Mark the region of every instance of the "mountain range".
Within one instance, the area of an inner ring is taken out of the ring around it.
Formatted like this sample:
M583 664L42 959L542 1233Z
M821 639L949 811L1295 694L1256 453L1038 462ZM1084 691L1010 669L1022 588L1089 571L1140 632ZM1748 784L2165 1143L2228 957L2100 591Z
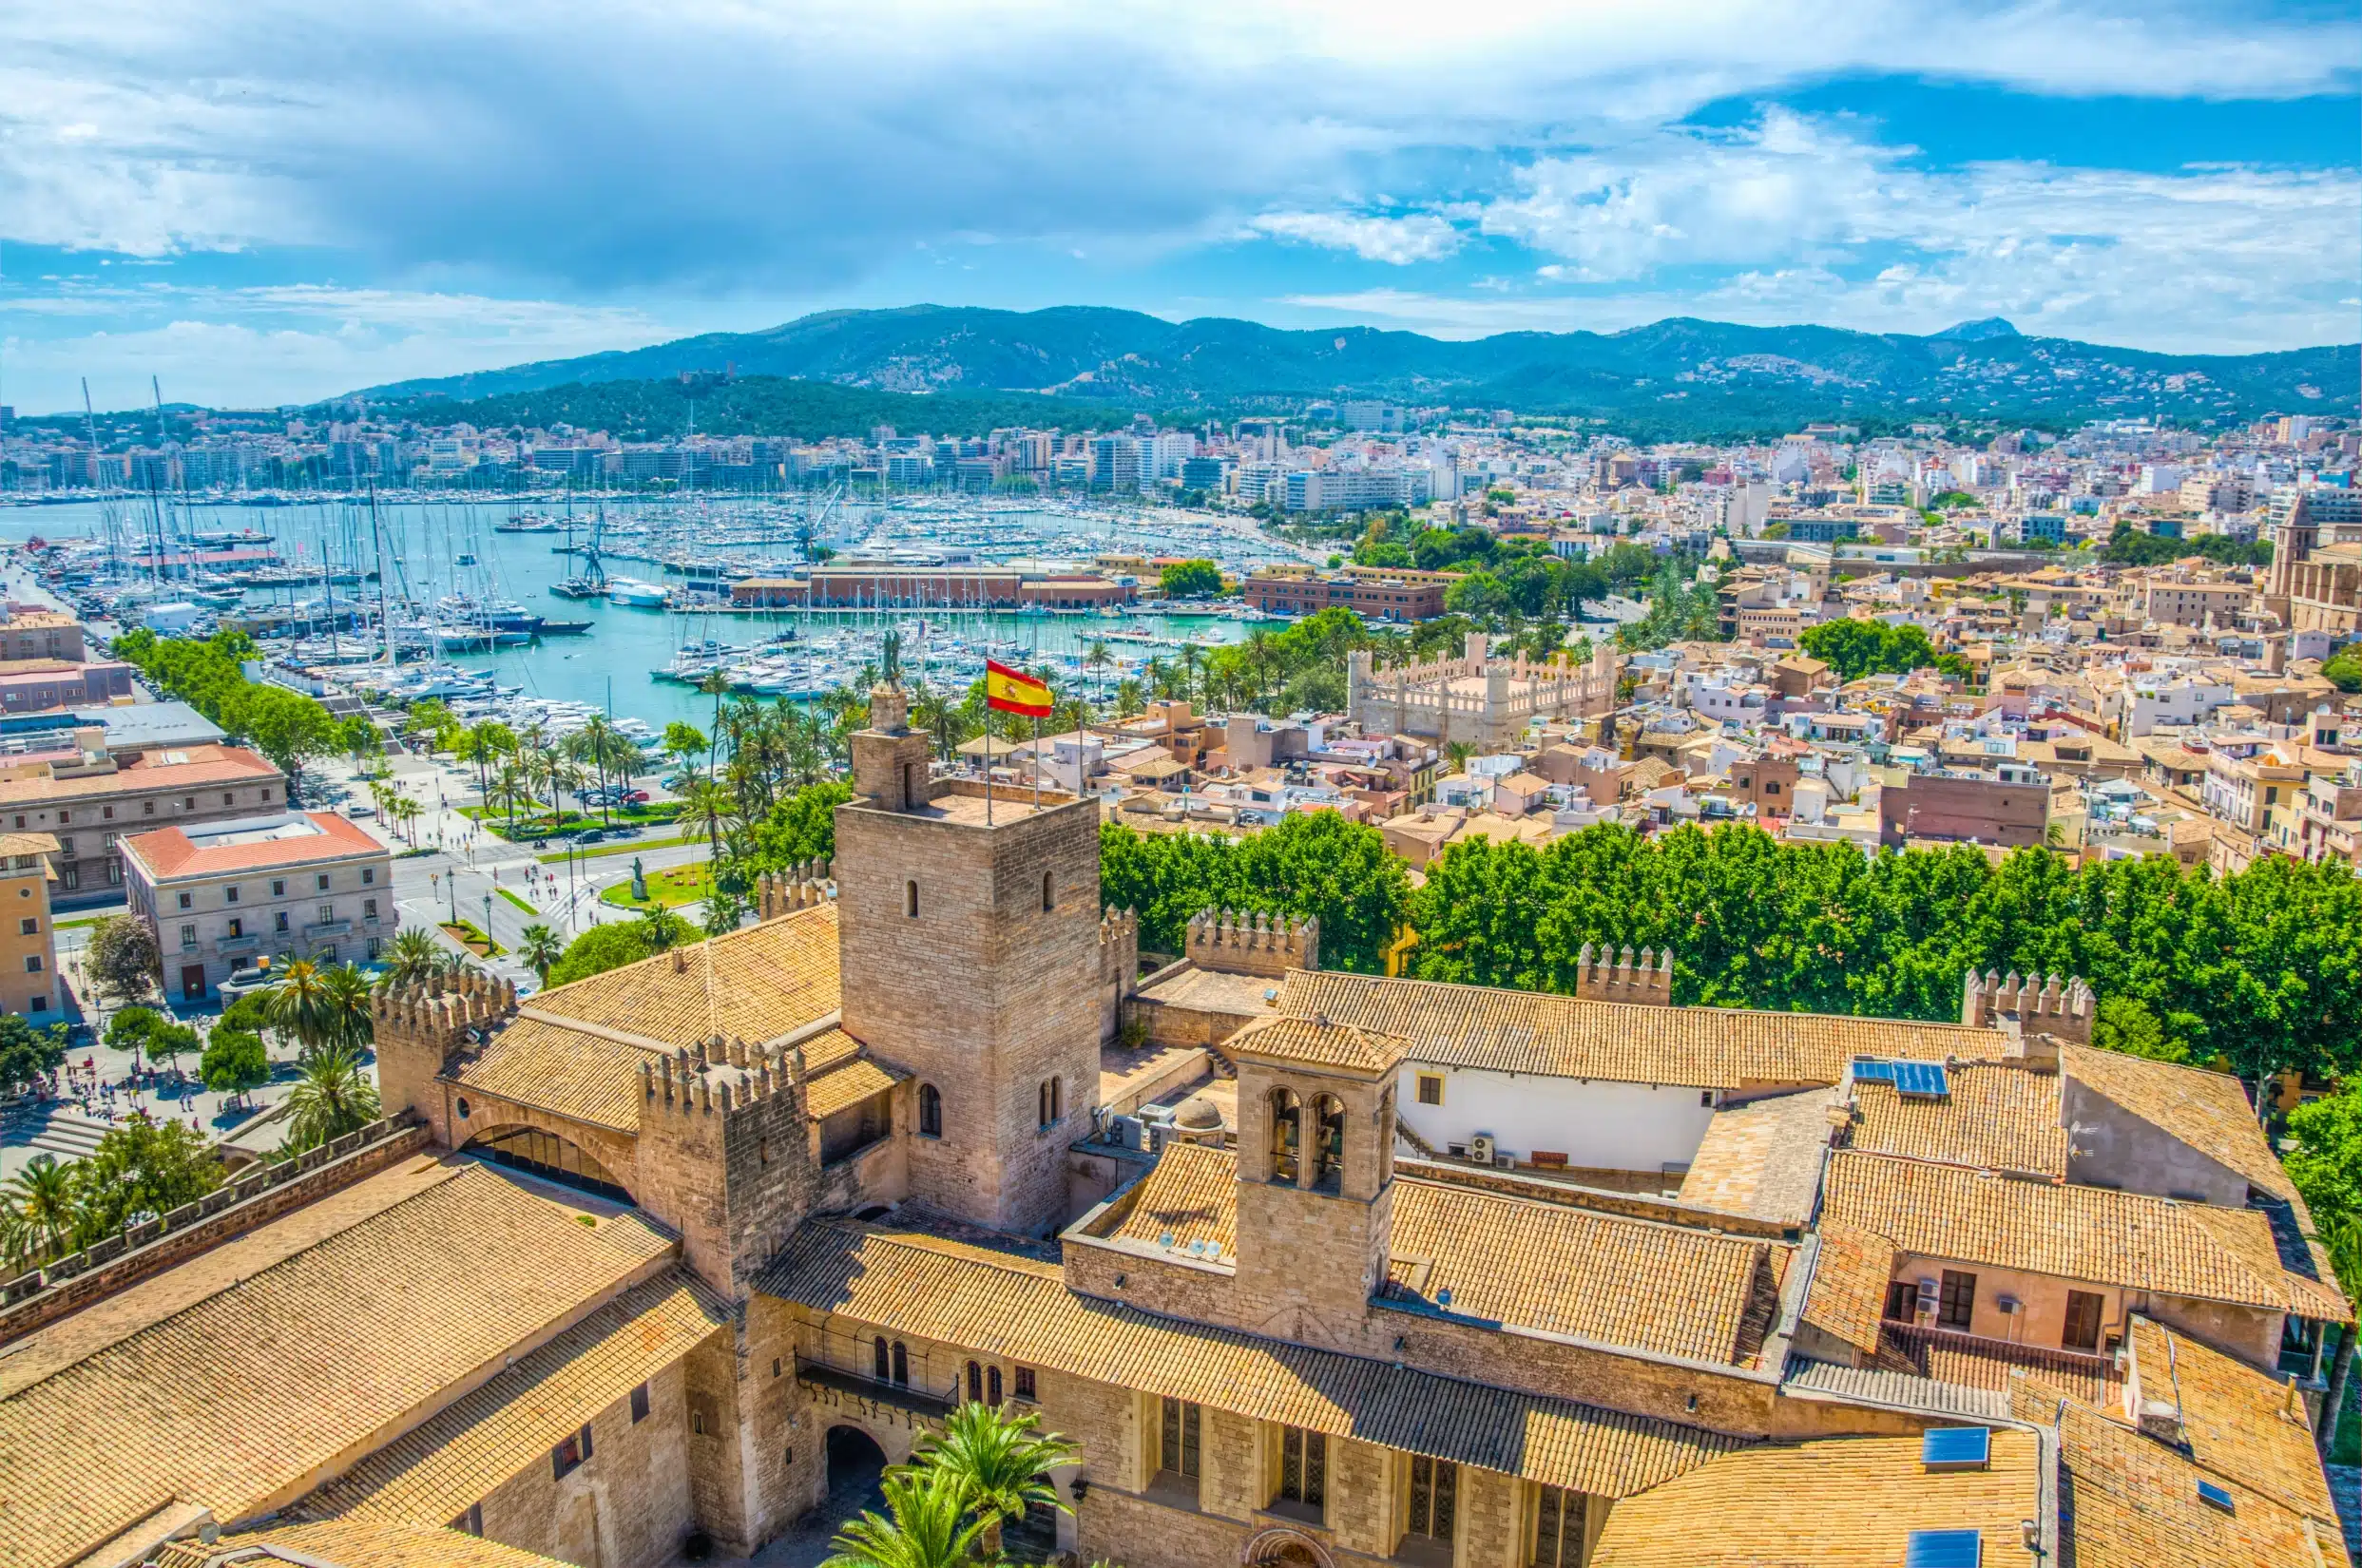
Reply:
M2095 417L2158 415L2194 426L2288 412L2354 414L2362 347L2351 344L2236 356L2165 354L2022 335L2005 319L1972 320L1933 335L1862 333L1817 326L1755 327L1679 317L1612 334L1518 332L1459 342L1366 327L1288 331L1239 319L1204 318L1174 323L1133 311L1066 306L1027 313L919 304L899 309L823 312L757 333L702 335L639 349L372 388L359 394L373 403L513 398L574 384L671 380L703 372L792 379L888 393L1043 398L1157 411L1285 409L1315 399L1368 397L1467 409L1501 408L1597 418L1629 433L1717 434L1776 430L1818 417L2016 421L2058 427Z

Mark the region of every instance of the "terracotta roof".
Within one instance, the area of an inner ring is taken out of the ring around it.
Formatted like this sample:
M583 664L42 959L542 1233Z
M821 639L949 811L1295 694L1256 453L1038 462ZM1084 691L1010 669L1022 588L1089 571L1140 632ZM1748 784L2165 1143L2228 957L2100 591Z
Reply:
M1235 1259L1237 1249L1236 1157L1225 1151L1190 1143L1170 1143L1148 1174L1137 1181L1093 1234L1186 1252L1193 1241L1217 1244L1223 1259Z
M2129 1341L2130 1360L2144 1398L2167 1397L2179 1406L2184 1442L2194 1462L2218 1476L2237 1482L2325 1522L2337 1518L2305 1405L2287 1384L2143 1316L2133 1317Z
M927 1236L892 1233L840 1222L816 1221L801 1228L759 1283L770 1295L868 1325L1058 1370L1072 1376L1609 1497L1625 1497L1705 1462L1739 1440L1674 1424L1447 1378L1386 1363L1165 1317L1071 1293L1055 1267Z
M2013 1392L2013 1412L2018 1418L2056 1428L2060 1445L2062 1530L2076 1568L2160 1568L2167 1564L2204 1564L2211 1568L2349 1568L2349 1559L2336 1525L2295 1511L2234 1481L2212 1477L2178 1451L2074 1402L2028 1383ZM2200 1500L2196 1487L2202 1476L2228 1492L2233 1505L2228 1513Z
M2032 1432L2003 1430L1992 1432L1989 1463L1985 1468L1930 1474L1922 1463L1920 1438L1848 1438L1743 1448L1612 1507L1590 1561L1591 1568L1891 1568L1903 1561L1910 1535L1918 1530L1973 1529L1981 1533L1986 1565L2019 1561L2022 1521L2042 1514L2040 1444Z
M270 838L241 843L200 843L219 830L199 826L194 835L177 825L122 839L123 851L142 863L155 879L212 875L336 860L357 855L390 856L391 851L362 829L336 813L298 813L319 830L317 833Z
M652 1050L529 1017L518 1017L497 1031L484 1046L461 1058L444 1076L456 1084L574 1119L624 1132L637 1132L643 1097L640 1080L640 1064L657 1058Z
M1395 1068L1411 1043L1405 1039L1319 1018L1283 1017L1254 1024L1232 1036L1223 1045L1224 1055L1259 1057L1315 1066L1332 1066L1363 1073L1386 1073Z
M873 1059L862 1045L840 1029L832 1029L804 1042L808 1076L806 1115L815 1120L850 1108L907 1079L910 1075Z
M2270 1149L2242 1085L2232 1076L2071 1043L2062 1047L2062 1072L2247 1179L2254 1186L2275 1196L2296 1200L2295 1186Z
M274 1560L303 1564L308 1568L572 1568L559 1559L450 1530L359 1520L342 1520L286 1525L223 1538L210 1546L192 1539L175 1542L157 1557L155 1568L265 1568Z
M2060 1118L2059 1077L2009 1063L1960 1063L1947 1070L1948 1094L1940 1099L1900 1095L1891 1081L1869 1080L1855 1083L1856 1115L1849 1146L1866 1152L1988 1169L2021 1171L2063 1179L2066 1173L2067 1138Z
M730 1307L691 1277L675 1270L627 1291L435 1416L377 1451L299 1505L313 1517L348 1515L429 1524L447 1523L524 1470L546 1464L553 1436L585 1425L731 1321Z
M202 1504L226 1524L292 1501L323 1471L350 1463L429 1408L460 1380L662 1267L673 1244L630 1212L578 1223L590 1211L557 1200L472 1160L424 1158L378 1175L29 1335L4 1361L7 1393L0 1401L0 1466L11 1493L0 1514L0 1559L32 1568L67 1562L171 1498ZM532 1259L528 1269L486 1266L501 1257Z
M144 794L223 783L244 784L282 778L279 769L250 750L216 744L200 744L148 752L113 771L68 778L24 778L0 782L0 807L76 800L123 794ZM166 761L173 756L186 757L182 762Z
M1889 1323L1882 1325L1873 1366L1954 1386L2007 1393L2022 1376L2030 1374L2095 1405L2121 1400L2123 1385L2122 1371L2112 1355L2090 1355L2040 1346L2010 1344L1972 1334Z
M840 1001L836 906L826 903L676 950L686 967L676 973L674 953L663 953L536 994L530 1002L534 1010L653 1039L669 1047L688 1046L712 1034L743 1038L750 1045L775 1039L838 1010Z
M1817 1250L1808 1292L1802 1310L1804 1321L1837 1341L1873 1354L1878 1346L1888 1286L1893 1275L1897 1255L1892 1242L1883 1235L1841 1223L1824 1223L1817 1232Z
M1824 1197L1824 1219L1888 1233L1904 1253L2017 1269L2050 1277L2092 1282L2322 1316L2324 1285L2286 1273L2268 1219L2256 1210L2234 1210L2101 1188L2009 1178L1959 1167L1842 1151L1833 1157Z
M1410 1057L1419 1061L1566 1077L1705 1087L1780 1083L1837 1083L1853 1057L1927 1059L1999 1056L2005 1042L1993 1031L1946 1024L1815 1014L1603 1003L1553 994L1324 971L1290 971L1280 1001L1284 1013L1407 1037Z
M1828 1117L1836 1098L1834 1091L1816 1087L1794 1093L1771 1095L1717 1109L1681 1181L1679 1197L1681 1203L1801 1227L1811 1219L1818 1198L1822 1164L1832 1136Z

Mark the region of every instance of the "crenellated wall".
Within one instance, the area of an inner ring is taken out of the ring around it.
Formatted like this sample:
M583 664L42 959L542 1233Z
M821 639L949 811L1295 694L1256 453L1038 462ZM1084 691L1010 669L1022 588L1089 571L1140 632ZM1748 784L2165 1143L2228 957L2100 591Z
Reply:
M1584 944L1578 957L1577 995L1584 1000L1655 1005L1669 1005L1674 955L1668 947L1660 956L1653 948L1641 948L1636 966L1634 950L1627 943L1617 955L1611 948Z
M1289 970L1318 968L1319 930L1317 918L1296 919L1223 909L1204 909L1189 921L1185 934L1185 957L1202 970L1282 978Z

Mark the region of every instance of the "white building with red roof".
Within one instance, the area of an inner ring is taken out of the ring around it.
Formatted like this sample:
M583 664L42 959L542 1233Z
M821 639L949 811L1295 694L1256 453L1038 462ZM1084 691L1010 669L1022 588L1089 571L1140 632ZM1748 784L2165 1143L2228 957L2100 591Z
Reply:
M362 963L376 957L396 928L389 848L357 825L331 812L288 813L165 829L126 838L121 844L129 908L150 924L160 945L167 991L185 1002L202 1002L232 972L264 956Z

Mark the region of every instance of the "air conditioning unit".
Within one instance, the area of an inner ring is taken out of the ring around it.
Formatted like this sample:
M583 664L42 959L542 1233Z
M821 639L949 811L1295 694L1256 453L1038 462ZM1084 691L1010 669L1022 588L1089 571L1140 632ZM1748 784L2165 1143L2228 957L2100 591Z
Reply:
M1997 1297L1995 1301L1996 1308L2006 1315L2015 1315L2023 1310L2021 1301L2013 1296L2005 1294Z
M1469 1159L1480 1165L1492 1165L1495 1156L1495 1140L1492 1135L1486 1133L1479 1133L1471 1136L1468 1145Z
M1118 1146L1129 1150L1141 1150L1143 1146L1143 1124L1138 1117L1119 1115L1109 1119L1109 1140Z
M1917 1283L1914 1321L1919 1328L1931 1328L1935 1326L1939 1311L1939 1282L1931 1278L1921 1278Z

